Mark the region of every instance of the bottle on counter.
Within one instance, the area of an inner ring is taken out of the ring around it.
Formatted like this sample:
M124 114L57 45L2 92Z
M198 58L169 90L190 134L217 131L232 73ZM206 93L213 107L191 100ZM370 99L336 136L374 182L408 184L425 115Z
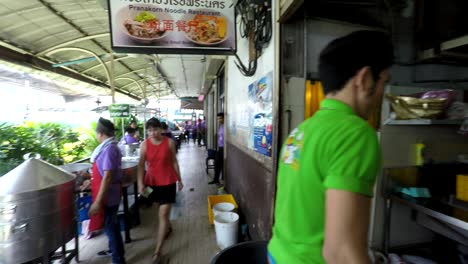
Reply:
M418 166L423 166L424 164L424 156L425 144L421 141L414 145L415 161L415 165Z

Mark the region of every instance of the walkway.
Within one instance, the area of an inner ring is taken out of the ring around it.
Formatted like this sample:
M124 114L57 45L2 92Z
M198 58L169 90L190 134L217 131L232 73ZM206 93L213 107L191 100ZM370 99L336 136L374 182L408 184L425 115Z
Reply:
M207 196L217 192L216 187L207 183L213 175L212 170L209 178L205 172L205 149L198 147L191 142L190 145L183 144L178 154L178 158L185 187L177 196L177 201L174 205L171 217L173 232L163 247L163 264L185 264L189 263L200 264L207 264L219 251L216 245L214 227L208 223L207 208ZM151 263L151 257L154 249L157 218L154 208L140 209L142 224L130 231L133 242L125 245L127 263L132 264L142 263L146 264ZM89 240L80 239L80 263L99 264L111 263L110 258L98 258L96 253L107 248L107 240L104 234Z

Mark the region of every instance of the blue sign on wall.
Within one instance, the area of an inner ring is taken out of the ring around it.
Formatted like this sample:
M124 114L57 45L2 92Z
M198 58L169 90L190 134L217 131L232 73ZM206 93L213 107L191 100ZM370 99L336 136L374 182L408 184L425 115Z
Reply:
M259 80L249 85L249 104L251 107L253 116L251 118L251 130L250 134L253 139L253 149L257 152L267 156L271 156L272 148L272 133L273 129L272 118L272 78L273 74L270 72Z

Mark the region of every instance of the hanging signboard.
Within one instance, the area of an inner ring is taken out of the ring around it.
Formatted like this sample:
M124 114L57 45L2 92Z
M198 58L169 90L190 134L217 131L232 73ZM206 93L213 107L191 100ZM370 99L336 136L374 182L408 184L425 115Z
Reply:
M109 106L109 110L110 116L111 118L122 117L129 117L130 115L130 105L128 104L113 104Z
M236 49L235 7L234 0L222 0L218 1L208 0L109 0L109 8L112 49L117 52L151 54L155 53L178 54L233 54Z

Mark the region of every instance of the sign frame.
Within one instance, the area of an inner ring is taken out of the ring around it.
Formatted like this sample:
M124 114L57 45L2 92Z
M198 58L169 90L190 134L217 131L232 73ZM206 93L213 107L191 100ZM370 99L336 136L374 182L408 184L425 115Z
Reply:
M112 9L113 8L111 2L116 0L106 0L108 8L108 14L109 28L111 49L117 53L149 54L170 54L213 55L235 55L237 52L237 11L235 7L237 4L235 0L232 0L232 4L234 9L233 25L234 33L234 48L229 49L215 49L208 47L204 47L182 48L160 47L162 46L156 47L157 46L152 47L138 46L129 47L119 46L114 45L114 39ZM150 3L145 3L145 0L140 1L144 4L152 4ZM129 4L133 1L130 0Z
M111 118L126 118L130 117L130 105L128 104L111 104L110 106L109 104L108 110ZM115 110L112 108L117 108L126 108L124 109L119 109Z

